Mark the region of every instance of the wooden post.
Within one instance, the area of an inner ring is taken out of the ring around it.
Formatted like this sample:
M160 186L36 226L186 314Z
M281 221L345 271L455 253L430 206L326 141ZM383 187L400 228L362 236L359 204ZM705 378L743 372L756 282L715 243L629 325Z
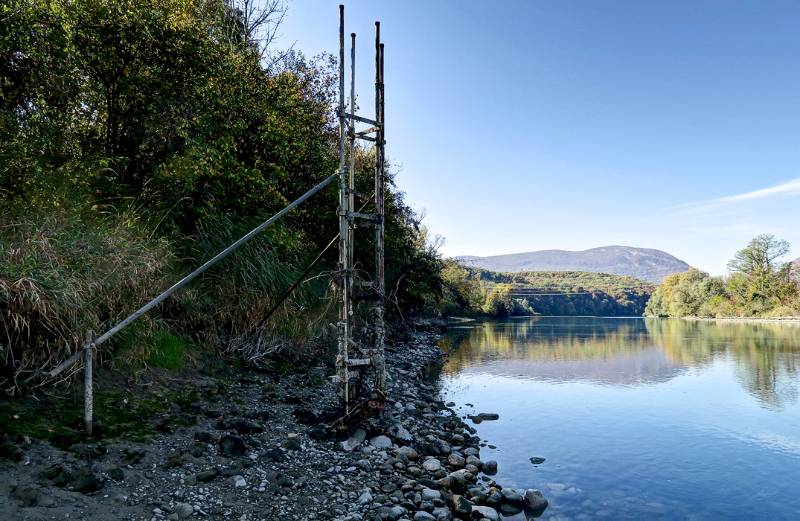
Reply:
M93 337L93 333L90 329L86 334L86 339L83 347L84 353L84 416L85 428L88 435L92 435L93 425L93 351L95 347Z

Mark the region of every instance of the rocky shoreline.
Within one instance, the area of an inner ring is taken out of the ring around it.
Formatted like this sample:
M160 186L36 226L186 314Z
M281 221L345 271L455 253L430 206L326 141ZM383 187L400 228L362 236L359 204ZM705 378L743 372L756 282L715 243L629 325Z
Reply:
M388 349L387 405L382 417L365 418L349 432L336 435L328 428L336 401L335 388L328 380L326 367L313 368L303 373L278 376L245 371L233 382L202 381L204 400L188 405L193 425L157 435L150 443L100 442L77 444L64 451L35 440L22 440L20 462L0 461L0 518L21 520L72 519L174 520L179 519L296 520L401 520L500 519L501 515L540 516L548 502L536 490L518 491L503 488L492 480L498 464L480 459L481 441L458 414L440 399L437 383L429 374L442 365L443 356L436 343L436 333L426 332L415 334L412 340Z

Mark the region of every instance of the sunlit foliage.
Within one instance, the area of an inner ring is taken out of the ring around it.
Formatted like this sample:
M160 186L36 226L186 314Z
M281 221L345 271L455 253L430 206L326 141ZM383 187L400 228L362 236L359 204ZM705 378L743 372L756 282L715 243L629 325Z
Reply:
M666 277L650 299L646 311L648 316L679 317L691 316L704 317L779 317L800 315L800 288L793 276L791 264L777 261L789 251L789 244L769 234L757 236L743 249L738 252L729 264L732 273L726 277L714 277L695 269Z
M76 347L86 329L103 330L195 266L333 173L337 167L337 132L334 115L335 59L326 55L310 59L299 53L274 48L275 31L286 9L280 0L255 3L247 0L56 0L48 2L9 0L0 4L0 272L0 317L5 334L0 346L4 363L0 383L27 378ZM336 191L330 187L188 290L158 309L152 326L215 344L254 325L337 232ZM386 256L391 315L398 317L434 309L440 289L440 259L419 220L390 180L387 188ZM333 249L267 325L272 333L295 340L309 337L329 323L331 272L337 268ZM359 179L370 191L369 150L365 149ZM362 233L359 251L370 252L370 235Z
M651 284L631 277L591 272L530 272L502 273L462 266L453 260L446 260L442 275L444 286L442 312L447 315L485 315L497 317L529 315L569 315L630 316L641 315L649 296L653 289Z

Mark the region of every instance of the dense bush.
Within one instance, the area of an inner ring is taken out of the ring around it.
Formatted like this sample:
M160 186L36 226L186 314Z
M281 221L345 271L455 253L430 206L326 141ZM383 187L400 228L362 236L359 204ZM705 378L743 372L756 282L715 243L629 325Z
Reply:
M20 378L28 379L36 376L31 370L45 363L57 363L82 342L86 330L98 331L111 319L129 313L167 282L171 264L175 258L172 245L162 238L153 237L135 217L125 211L106 216L90 208L72 207L39 209L3 206L0 221L0 326L2 330L3 371L0 380L15 386Z
M335 63L328 55L313 59L264 47L275 27L249 25L236 0L84 0L44 2L9 0L0 6L0 201L4 209L0 241L0 320L6 336L1 340L5 383L27 379L78 346L86 328L103 329L143 303L185 273L334 172L338 162L334 106ZM137 331L104 348L128 353L133 363L170 358L148 352L148 343L182 345L170 337L217 343L249 331L338 230L334 187L324 192L159 309ZM387 187L386 258L387 285L395 317L433 309L440 286L438 258L416 216L391 181ZM316 276L336 269L336 253L331 251L266 326L276 345L294 345L316 335L330 320L331 276ZM371 191L370 149L360 149L359 183ZM358 251L369 251L371 237L363 233Z
M647 316L676 317L694 316L699 317L764 317L768 318L800 315L800 287L794 278L791 264L776 261L788 252L788 244L770 235L760 235L752 240L744 250L739 251L729 265L732 271L727 277L714 277L695 269L668 276L655 291L647 306L646 312Z

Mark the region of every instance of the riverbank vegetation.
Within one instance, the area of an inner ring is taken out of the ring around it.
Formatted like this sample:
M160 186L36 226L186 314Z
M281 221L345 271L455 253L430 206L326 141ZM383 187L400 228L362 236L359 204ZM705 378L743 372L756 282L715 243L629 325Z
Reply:
M609 316L640 316L654 287L649 283L631 277L601 273L565 271L502 273L464 266L453 260L446 260L442 273L444 287L441 309L444 315L501 317L527 315L586 315Z
M716 277L695 269L668 276L653 294L646 308L646 315L665 317L743 317L778 318L800 316L800 285L797 278L797 265L779 260L789 252L789 244L770 234L763 234L752 239L748 245L737 253L728 266L731 273L724 277Z
M134 0L51 2L11 0L0 7L0 352L0 386L9 393L39 383L41 373L78 347L86 330L103 331L215 253L335 171L337 162L334 110L335 61L329 56L309 58L297 52L277 48L274 35L285 10L280 2L267 2L265 11L235 0ZM336 192L332 187L304 206L103 347L99 356L103 364L139 369L152 365L181 366L181 359L200 346L234 347L232 340L254 328L308 264L337 233ZM419 219L390 180L386 195L387 288L391 289L389 313L396 318L434 307L439 288L439 258L427 240ZM336 267L334 248L264 326L272 346L296 355L324 332L332 317L331 273ZM355 175L368 194L372 183L367 163L361 160Z

